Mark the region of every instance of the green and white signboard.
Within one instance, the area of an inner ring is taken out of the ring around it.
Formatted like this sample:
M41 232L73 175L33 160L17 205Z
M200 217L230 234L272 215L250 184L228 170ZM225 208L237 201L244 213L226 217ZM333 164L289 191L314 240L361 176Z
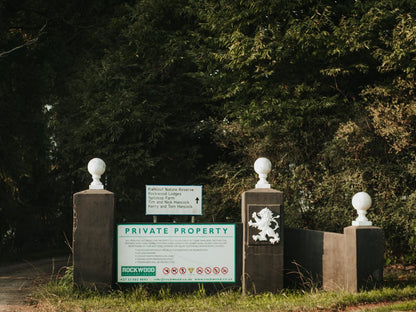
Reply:
M122 283L198 283L210 282L236 283L236 229L234 224L119 224L117 228L117 282Z

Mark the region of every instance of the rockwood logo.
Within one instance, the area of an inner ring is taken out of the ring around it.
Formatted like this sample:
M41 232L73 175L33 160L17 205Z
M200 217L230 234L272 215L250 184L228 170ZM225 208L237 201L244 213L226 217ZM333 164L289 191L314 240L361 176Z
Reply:
M121 276L156 276L156 267L154 266L122 266L121 269Z

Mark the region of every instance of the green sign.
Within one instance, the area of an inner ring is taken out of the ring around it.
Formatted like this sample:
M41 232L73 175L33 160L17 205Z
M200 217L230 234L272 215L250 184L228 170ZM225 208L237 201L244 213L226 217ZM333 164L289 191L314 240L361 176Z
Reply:
M121 276L156 276L156 267L154 266L122 266L121 269Z
M235 224L118 224L117 229L117 282L122 283L236 283L236 229Z

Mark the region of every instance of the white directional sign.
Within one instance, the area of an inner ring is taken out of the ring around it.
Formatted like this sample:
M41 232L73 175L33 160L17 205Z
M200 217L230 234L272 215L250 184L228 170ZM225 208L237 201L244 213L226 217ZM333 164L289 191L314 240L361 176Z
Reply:
M167 185L146 185L146 215L202 215L202 186L193 186L185 185L187 186Z
M209 282L236 283L236 228L234 224L119 224L117 228L117 282L122 283L194 283Z

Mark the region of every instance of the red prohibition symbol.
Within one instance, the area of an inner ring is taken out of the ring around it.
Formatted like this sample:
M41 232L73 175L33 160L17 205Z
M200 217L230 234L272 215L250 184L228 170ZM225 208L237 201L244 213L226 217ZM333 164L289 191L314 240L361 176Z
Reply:
M223 274L227 274L228 272L228 268L227 267L223 267L222 266L221 271Z
M203 272L203 268L202 267L198 267L196 270L197 274L202 274Z
M214 267L213 270L214 275L215 274L219 274L220 272L220 268L218 267Z
M180 275L181 274L185 274L186 272L186 268L185 267L181 267L179 270Z
M166 267L164 268L163 269L163 273L166 275L170 273L170 269Z
M171 273L175 275L178 273L178 269L175 267L174 266L171 270Z
M207 274L211 274L212 270L210 267L206 267L205 269L205 273Z

